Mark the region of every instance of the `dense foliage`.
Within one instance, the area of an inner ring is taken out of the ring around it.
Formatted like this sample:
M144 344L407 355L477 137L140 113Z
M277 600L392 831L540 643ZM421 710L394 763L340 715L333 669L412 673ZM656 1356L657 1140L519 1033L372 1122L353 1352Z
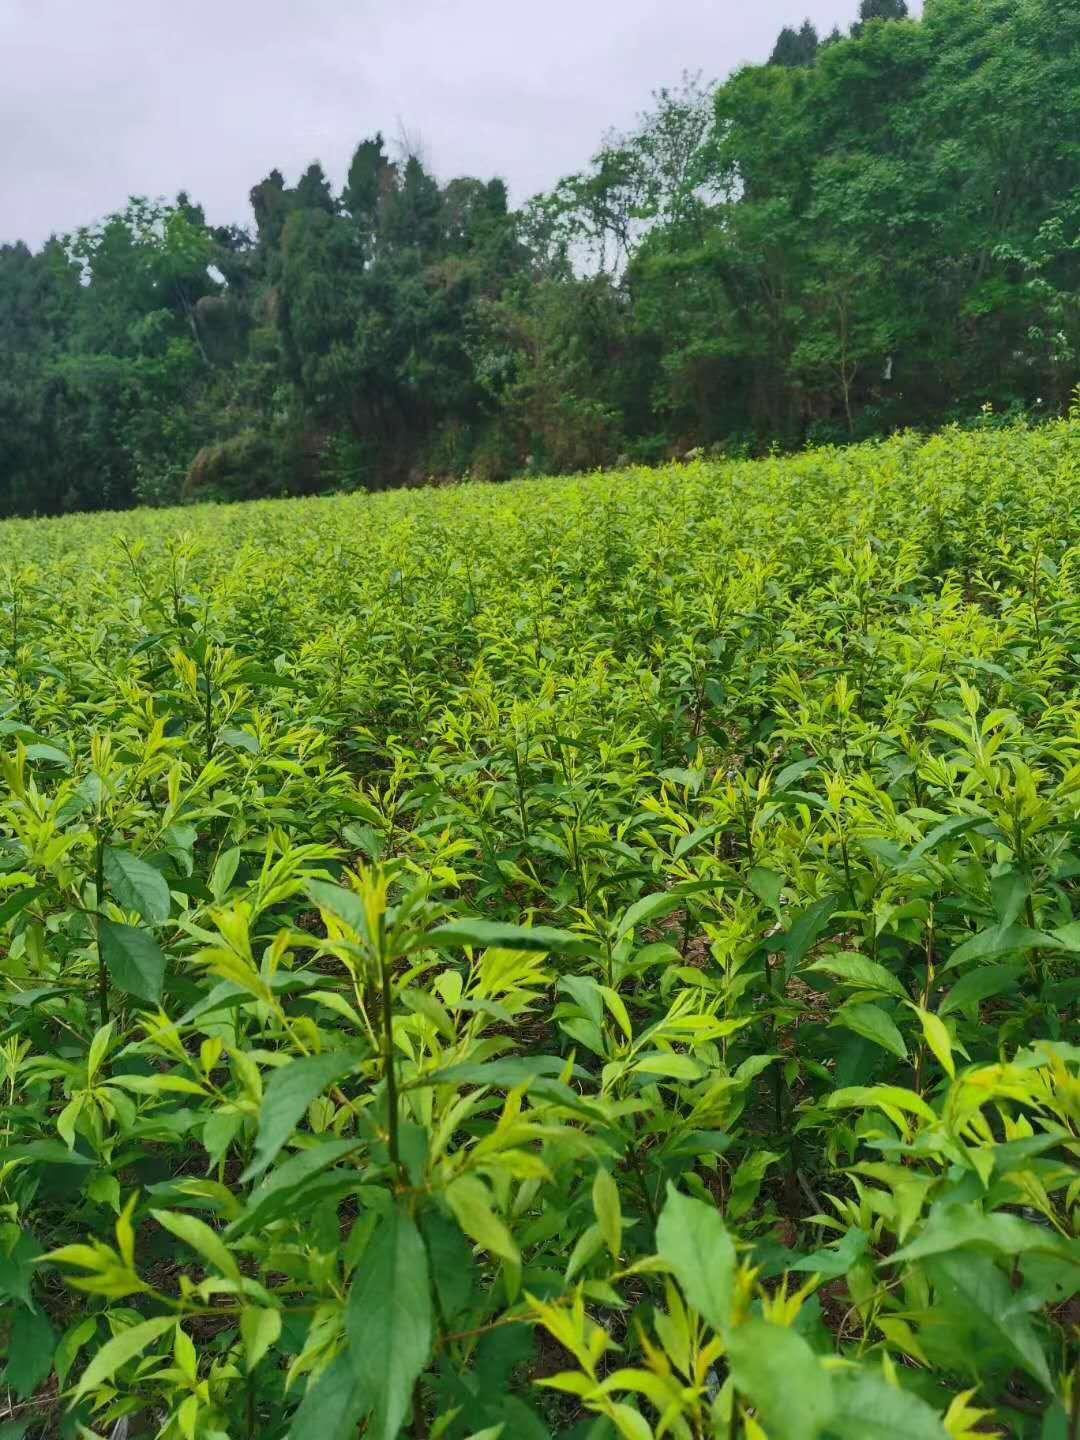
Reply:
M6 523L0 597L2 1041L0 1264L7 1436L157 1434L167 1440L428 1436L451 1440L764 1440L957 1440L989 1434L1073 1440L1080 1420L1077 1339L1080 1095L1076 1025L1080 855L1080 421L808 452L799 457L384 494Z
M904 0L864 0L848 37L786 27L768 64L743 68L718 87L692 79L660 93L633 133L609 136L590 165L515 213L500 180L435 180L418 155L392 155L379 136L361 142L337 190L315 163L291 186L276 169L252 189L253 229L208 225L197 203L132 201L124 211L33 254L19 244L0 250L0 514L32 514L204 498L240 498L408 483L430 475L493 478L661 459L703 446L739 456L973 418L989 403L997 414L1060 414L1077 376L1080 310L1080 10L1072 0L926 0L922 19L908 18Z

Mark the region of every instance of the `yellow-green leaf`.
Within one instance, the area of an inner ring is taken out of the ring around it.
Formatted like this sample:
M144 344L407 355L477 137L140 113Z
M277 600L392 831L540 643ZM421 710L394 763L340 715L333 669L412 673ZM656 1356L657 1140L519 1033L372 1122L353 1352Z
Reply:
M76 1400L89 1393L104 1381L111 1381L119 1369L130 1360L141 1354L160 1336L175 1326L177 1322L173 1316L159 1316L135 1325L122 1331L106 1343L96 1354L82 1375L72 1397Z
M939 1016L921 1007L915 1006L914 1009L920 1020L926 1042L929 1047L951 1079L955 1077L955 1064L953 1060L950 1035L946 1026Z
M596 1172L592 1189L592 1200L594 1210L603 1240L613 1259L618 1260L622 1246L622 1217L618 1187L610 1172L601 1167Z
M282 1325L281 1312L275 1309L249 1306L241 1313L240 1328L248 1373L252 1373L271 1345L275 1344L281 1333Z
M496 1257L514 1263L520 1261L520 1252L508 1229L491 1208L489 1195L484 1183L474 1176L462 1176L452 1182L445 1192L445 1198L461 1228L467 1235Z

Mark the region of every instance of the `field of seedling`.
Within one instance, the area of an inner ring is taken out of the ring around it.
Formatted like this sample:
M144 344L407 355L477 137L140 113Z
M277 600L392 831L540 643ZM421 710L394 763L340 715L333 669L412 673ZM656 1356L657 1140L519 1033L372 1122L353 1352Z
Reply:
M1077 1365L1080 1187L1080 420L1029 430L946 434L782 459L348 497L5 523L0 529L0 1104L0 1437L161 1437L165 1440L466 1440L941 1440L990 1435L1075 1440L1080 1431Z

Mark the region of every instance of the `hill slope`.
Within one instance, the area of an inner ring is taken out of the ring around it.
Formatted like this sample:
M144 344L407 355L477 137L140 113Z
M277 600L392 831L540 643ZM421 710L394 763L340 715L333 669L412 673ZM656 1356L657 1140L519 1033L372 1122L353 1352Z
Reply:
M5 523L0 658L4 694L0 917L4 938L3 1282L12 1416L50 1435L77 1420L103 1435L126 1413L173 1436L355 1434L473 1436L653 1436L761 1437L973 1436L984 1408L1014 1435L1064 1435L1078 1392L1068 1373L1078 1179L1076 1029L1080 796L1080 424L938 436L770 461L393 494Z

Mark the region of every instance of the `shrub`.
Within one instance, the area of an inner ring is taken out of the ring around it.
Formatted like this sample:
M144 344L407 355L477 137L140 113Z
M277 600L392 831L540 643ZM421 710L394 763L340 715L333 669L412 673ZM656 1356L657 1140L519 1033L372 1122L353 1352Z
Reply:
M941 435L756 462L693 461L666 470L6 524L9 561L0 581L2 1097L0 1256L9 1434L204 1437L414 1436L820 1440L1070 1435L1080 1409L1075 1368L1080 1099L1076 1029L1080 796L1080 702L1076 701L1080 428L1075 425ZM259 462L248 441L204 466L207 486Z

